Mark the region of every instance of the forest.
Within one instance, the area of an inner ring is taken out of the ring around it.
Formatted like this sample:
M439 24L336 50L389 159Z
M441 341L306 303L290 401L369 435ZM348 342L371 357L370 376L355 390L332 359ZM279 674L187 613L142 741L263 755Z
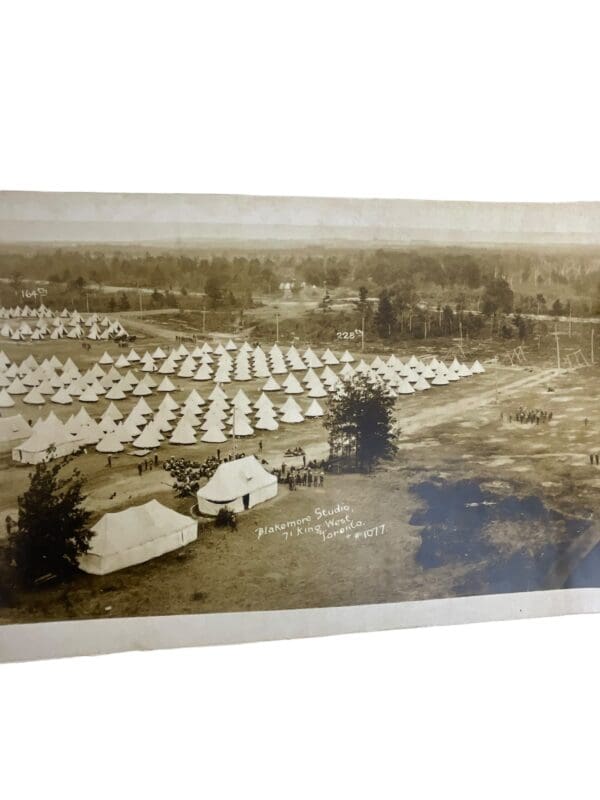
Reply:
M526 314L597 314L600 310L600 249L589 247L460 247L423 246L370 249L366 248L300 247L290 250L236 244L236 249L195 250L175 247L167 250L80 245L27 247L4 245L0 250L0 302L6 306L18 303L24 287L44 283L49 301L59 305L81 305L86 295L100 311L133 308L140 289L149 296L144 302L153 308L172 307L223 309L254 307L257 299L282 296L282 292L309 297L356 295L362 286L371 300L384 293L397 318L405 319L406 311L416 315L422 307L491 314L497 302L504 312L517 311ZM389 316L384 298L381 320Z

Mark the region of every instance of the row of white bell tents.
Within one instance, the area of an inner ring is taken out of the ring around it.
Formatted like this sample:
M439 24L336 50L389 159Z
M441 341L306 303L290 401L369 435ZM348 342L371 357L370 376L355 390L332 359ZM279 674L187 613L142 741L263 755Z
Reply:
M94 323L105 327L111 324L111 320L106 315L94 313L88 315L84 318L77 310L70 311L64 307L62 311L55 311L47 307L43 303L36 307L31 307L28 305L7 308L3 306L0 309L0 319L46 319L55 321L62 320L67 324L82 324L90 328Z
M24 395L23 402L32 405L44 405L46 401L44 395L50 395L50 401L62 405L73 403L73 398L86 403L96 403L103 396L112 401L124 400L130 392L135 397L151 396L153 387L160 393L169 393L178 391L177 387L166 375L158 385L147 375L139 381L130 370L123 378L114 367L101 379L96 378L94 370L89 370L86 375L63 382L58 376L41 380L36 376L30 381L16 377L0 390L0 407L6 408L15 405L11 395ZM362 370L360 365L354 370L347 364L341 371L342 377L348 378L357 373L366 374L374 384L379 378L385 381L393 394L401 395L429 389L436 386L445 386L462 378L483 372L484 368L476 360L471 369L456 361L448 368L441 362L437 362L435 371L429 367L419 373L415 369L396 371L387 366L377 372L365 364ZM262 387L265 392L281 391L289 395L307 394L310 398L322 398L335 391L340 385L340 378L327 366L320 379L311 367L303 378L304 387L292 372L279 384L272 375ZM221 380L216 385L226 384L231 381ZM112 383L116 376L120 379L116 383ZM0 387L3 378L0 374Z
M0 327L0 335L5 338L9 338L14 341L42 341L47 338L54 340L63 338L74 339L85 339L93 341L103 341L128 336L127 330L118 321L113 323L108 327L102 330L95 324L86 331L81 325L76 325L68 329L60 324L55 327L49 327L41 322L32 328L28 323L23 322L17 327L11 327L7 322Z

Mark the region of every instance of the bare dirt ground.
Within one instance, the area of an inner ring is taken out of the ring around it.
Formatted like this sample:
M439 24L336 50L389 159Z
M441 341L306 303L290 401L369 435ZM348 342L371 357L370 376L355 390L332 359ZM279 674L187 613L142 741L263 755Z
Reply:
M563 586L578 563L591 554L598 544L600 468L590 464L589 452L600 451L600 412L597 401L598 368L560 373L546 367L488 367L486 375L397 400L396 411L401 430L397 457L370 475L327 475L324 488L281 489L277 498L240 516L237 532L218 529L209 522L200 526L199 539L182 550L102 578L82 574L66 584L18 594L0 609L0 623L56 619L327 606L431 598L503 590L498 568L535 557L533 589ZM89 504L96 516L154 498L187 514L192 500L175 498L168 473L159 468L138 475L135 455L116 455L109 470L106 457L90 451L80 462L88 480ZM272 465L280 465L286 447L302 443L310 459L326 453L326 433L318 420L263 435L263 455ZM14 466L7 451L0 453L0 517L15 513L16 497L28 484L28 468ZM55 351L61 360L70 355L83 367L98 359L105 347L96 343L89 354L77 342L40 343L33 352L41 358ZM419 489L449 485L449 519L437 526L424 517L428 505ZM485 519L470 539L459 538L451 555L447 548L475 516L510 501L518 512ZM553 411L552 421L542 425L523 425L508 419L520 405ZM214 451L215 446L166 447L159 449L161 461L172 454L201 460ZM48 403L40 412L19 402L9 413L22 412L27 419L52 410L64 418L80 406L61 408ZM165 342L164 330L148 321L147 337L135 343L139 352ZM213 386L171 377L180 387L174 399L183 399L192 387L206 396ZM481 484L484 494L474 502L463 498L461 485ZM2 345L10 357L21 359L32 349L10 343ZM258 453L258 437L237 444L247 453ZM239 384L254 401L261 381ZM530 497L543 506L534 518L527 510ZM109 401L102 401L87 410L99 417ZM125 414L134 403L129 399L118 404ZM115 345L107 346L113 356L120 352ZM158 406L160 395L149 400Z

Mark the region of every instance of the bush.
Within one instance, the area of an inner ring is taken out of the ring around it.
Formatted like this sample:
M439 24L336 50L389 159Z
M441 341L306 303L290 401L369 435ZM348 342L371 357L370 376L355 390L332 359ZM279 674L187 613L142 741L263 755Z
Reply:
M228 527L233 530L237 530L237 517L234 511L226 506L219 510L215 520L216 527Z

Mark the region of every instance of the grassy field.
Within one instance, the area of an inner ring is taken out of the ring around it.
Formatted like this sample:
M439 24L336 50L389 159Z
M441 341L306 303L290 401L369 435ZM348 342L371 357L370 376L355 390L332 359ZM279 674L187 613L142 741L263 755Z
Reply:
M597 402L598 367L556 374L549 351L530 355L535 366L488 366L484 376L397 400L396 411L401 430L398 455L369 475L327 475L324 488L299 488L295 493L282 486L276 499L241 515L235 533L202 523L198 540L180 551L107 576L78 575L71 582L9 597L0 609L0 623L56 619L307 607L431 598L520 588L502 582L510 566L527 588L554 588L565 585L576 567L596 549L600 468L589 464L589 452L600 451L600 413ZM187 514L193 500L175 498L168 473L160 468L138 475L135 455L113 456L113 466L92 448L80 460L94 517L154 498ZM262 435L264 458L279 467L286 448L301 443L310 458L326 454L326 432L318 420ZM20 360L32 351L38 360L55 352L62 361L70 355L82 368L94 363L106 348L115 357L118 347L95 344L88 353L76 342L41 342L34 347L12 343L0 345L10 357ZM28 484L28 468L13 465L8 448L0 454L0 515L15 514L16 497ZM541 425L523 425L508 419L520 405L553 411L552 421ZM161 461L172 454L201 460L217 449L213 444L181 447L166 444L159 449ZM53 411L65 419L81 405L62 407L49 403L40 411L19 401L3 414L22 412L27 419ZM213 385L170 377L180 387L174 398L181 401L192 387L206 397ZM163 331L149 329L135 345L139 353L166 342ZM489 357L507 349L505 342L473 346L468 356ZM240 386L255 401L262 380L226 386L231 394ZM237 443L246 453L258 453L258 436ZM448 505L444 519L432 520L436 509L431 496ZM109 402L102 400L87 409L98 418ZM446 355L441 350L424 343L416 353ZM135 403L130 399L117 404L125 414ZM153 406L160 402L160 394L147 398ZM233 446L229 443L220 447L225 455Z

